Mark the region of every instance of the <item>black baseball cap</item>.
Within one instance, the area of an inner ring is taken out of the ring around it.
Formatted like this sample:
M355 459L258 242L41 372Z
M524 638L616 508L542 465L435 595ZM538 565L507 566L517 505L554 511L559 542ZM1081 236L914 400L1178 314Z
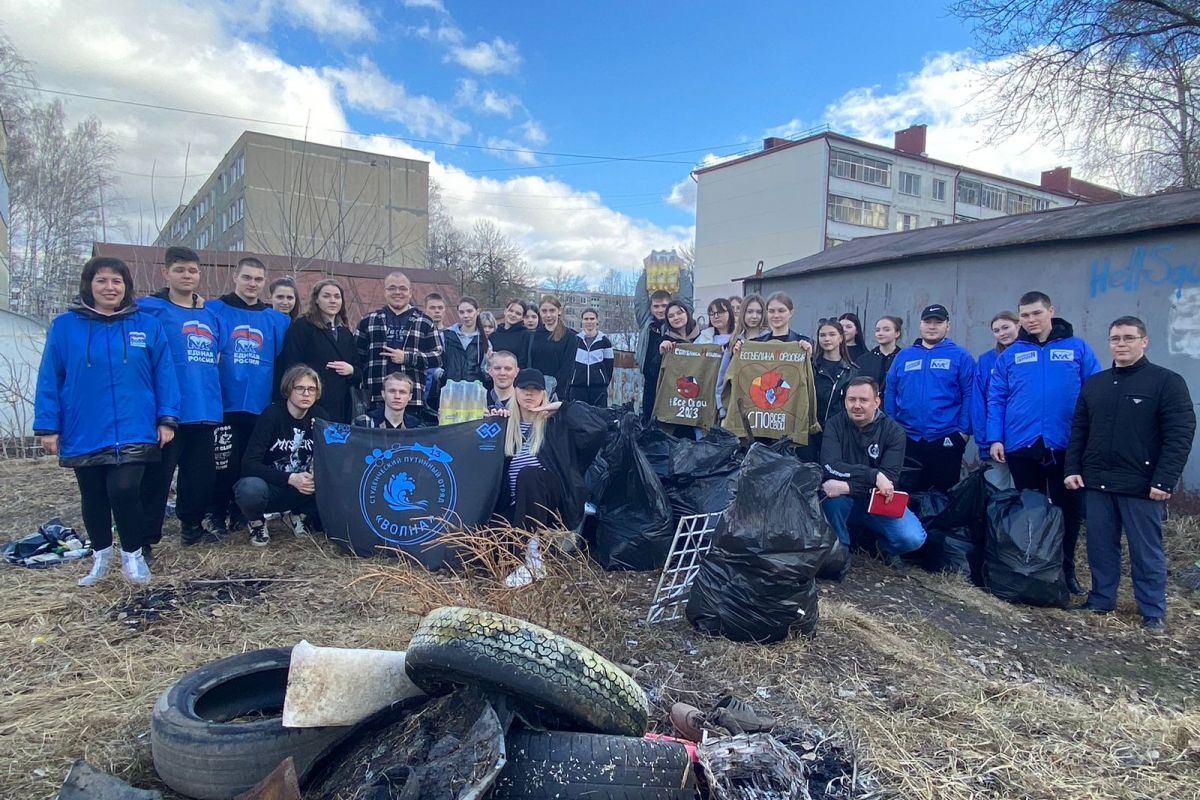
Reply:
M921 320L932 319L936 318L945 321L949 319L949 313L945 306L941 304L931 304L923 309L920 316Z
M514 383L517 388L536 388L545 390L546 385L543 373L539 370L531 368L527 368L519 371Z

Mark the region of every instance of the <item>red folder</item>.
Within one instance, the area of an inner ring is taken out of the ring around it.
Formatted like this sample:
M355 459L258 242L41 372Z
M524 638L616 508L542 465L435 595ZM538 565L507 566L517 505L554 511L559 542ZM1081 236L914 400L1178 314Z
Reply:
M908 492L895 491L890 501L885 499L884 494L877 489L872 489L868 508L868 512L872 514L892 518L899 518L903 515L907 507L909 496Z

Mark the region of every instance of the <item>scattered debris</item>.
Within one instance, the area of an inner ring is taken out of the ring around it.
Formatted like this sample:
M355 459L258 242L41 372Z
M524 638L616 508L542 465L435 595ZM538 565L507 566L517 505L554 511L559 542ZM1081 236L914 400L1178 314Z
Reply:
M257 600L263 591L281 579L269 577L245 577L214 580L203 579L191 580L179 587L171 586L150 587L137 592L126 602L115 605L109 609L108 616L111 621L119 622L133 629L139 629L146 624L177 613L184 605L198 608L211 607L211 615L219 617L225 613L220 606Z
M76 760L73 765L57 796L59 800L163 800L159 791L138 789L115 777L94 767L83 760Z

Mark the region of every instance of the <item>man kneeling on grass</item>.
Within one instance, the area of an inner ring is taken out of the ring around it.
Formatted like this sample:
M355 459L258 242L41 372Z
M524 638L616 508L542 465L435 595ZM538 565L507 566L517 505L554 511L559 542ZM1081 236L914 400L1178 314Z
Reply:
M843 544L850 545L849 527L864 527L879 536L886 563L898 567L904 566L899 556L919 549L926 541L926 532L912 511L906 509L901 517L895 518L868 513L871 493L875 489L888 500L892 499L905 456L906 436L902 427L880 410L879 386L872 377L857 377L849 381L844 399L846 414L830 416L822 439L821 460L828 479L821 485L826 498L822 501L822 509L831 526Z
M281 383L281 399L264 410L257 420L242 462L242 477L234 487L235 500L249 523L251 545L266 546L270 540L264 518L266 512L289 512L283 517L298 537L316 527L315 487L312 469L313 441L313 420L328 417L316 403L321 393L321 382L316 372L308 366L296 365L285 371Z

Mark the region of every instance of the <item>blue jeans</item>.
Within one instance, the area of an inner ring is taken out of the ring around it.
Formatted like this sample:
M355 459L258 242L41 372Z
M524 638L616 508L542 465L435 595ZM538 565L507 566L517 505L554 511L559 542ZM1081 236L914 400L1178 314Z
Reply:
M926 540L926 532L918 519L912 511L907 509L901 518L891 518L867 513L869 499L843 495L835 498L826 498L821 503L823 511L829 523L842 543L849 546L850 542L849 527L866 527L881 537L883 549L892 554L899 555L911 552L921 547Z

